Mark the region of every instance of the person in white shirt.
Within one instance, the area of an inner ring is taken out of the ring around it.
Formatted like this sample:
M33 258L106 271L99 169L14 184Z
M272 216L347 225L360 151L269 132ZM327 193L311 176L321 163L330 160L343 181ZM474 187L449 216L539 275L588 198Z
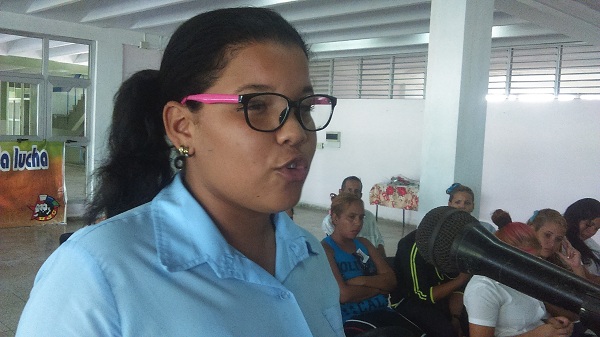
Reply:
M364 217L362 230L359 232L358 237L362 237L368 239L376 248L383 257L386 257L383 238L378 228L376 218L372 212L365 210L365 217ZM339 193L345 192L350 193L362 198L362 189L363 187L360 178L353 176L348 176L343 181ZM324 218L321 226L326 235L330 235L333 231L333 226L330 213ZM332 193L332 198L336 195Z
M551 317L543 302L513 289L499 282L484 276L474 275L467 285L464 295L464 304L468 313L470 336L485 337L497 337L512 336L516 337L539 336L570 336L573 330L573 323L563 316ZM520 222L512 222L500 229L495 234L499 239L530 254L540 255L541 246L532 227Z

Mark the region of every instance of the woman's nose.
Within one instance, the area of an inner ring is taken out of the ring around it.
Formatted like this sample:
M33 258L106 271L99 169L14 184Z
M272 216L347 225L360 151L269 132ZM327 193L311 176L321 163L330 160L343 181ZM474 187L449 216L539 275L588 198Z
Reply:
M308 136L307 133L308 131L304 130L297 117L291 110L290 114L287 119L279 130L277 130L277 137L280 142L289 142L293 144L297 144L301 143L306 140Z

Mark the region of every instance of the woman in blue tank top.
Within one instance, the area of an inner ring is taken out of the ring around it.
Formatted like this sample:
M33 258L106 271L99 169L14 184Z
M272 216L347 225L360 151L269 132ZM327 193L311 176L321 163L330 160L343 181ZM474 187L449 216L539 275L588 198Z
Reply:
M340 301L346 336L353 336L365 331L377 328L394 327L404 336L421 336L422 332L409 321L389 307L388 294L396 287L396 278L394 272L374 246L366 238L356 237L362 228L365 211L363 201L354 194L346 193L341 193L332 199L331 216L334 229L331 235L322 240L322 244L329 260L334 275L340 288Z

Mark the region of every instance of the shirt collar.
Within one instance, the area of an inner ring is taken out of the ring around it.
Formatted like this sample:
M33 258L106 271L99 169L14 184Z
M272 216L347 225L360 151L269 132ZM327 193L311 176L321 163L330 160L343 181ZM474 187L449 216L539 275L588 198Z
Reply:
M171 272L186 270L204 263L208 263L218 277L224 278L231 277L250 281L257 277L256 273L257 265L250 261L237 250L228 244L208 214L189 192L182 182L181 174L177 174L171 183L156 196L151 203L151 220L154 227L158 256L162 264ZM293 222L283 211L273 216L276 233L277 256L276 261L276 278L283 281L294 267L300 262L312 255L317 255L307 240L308 233Z

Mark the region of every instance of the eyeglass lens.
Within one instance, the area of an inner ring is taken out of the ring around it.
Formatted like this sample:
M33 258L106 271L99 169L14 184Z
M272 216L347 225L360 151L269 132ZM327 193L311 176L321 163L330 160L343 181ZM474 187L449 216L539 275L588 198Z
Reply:
M252 97L248 102L246 106L246 110L248 121L253 128L263 131L271 131L277 129L289 116L288 100L284 97L272 94L263 94ZM313 131L317 131L323 129L328 123L331 117L333 109L332 101L326 96L314 95L306 98L299 102L298 111L298 115L301 123L306 130Z

